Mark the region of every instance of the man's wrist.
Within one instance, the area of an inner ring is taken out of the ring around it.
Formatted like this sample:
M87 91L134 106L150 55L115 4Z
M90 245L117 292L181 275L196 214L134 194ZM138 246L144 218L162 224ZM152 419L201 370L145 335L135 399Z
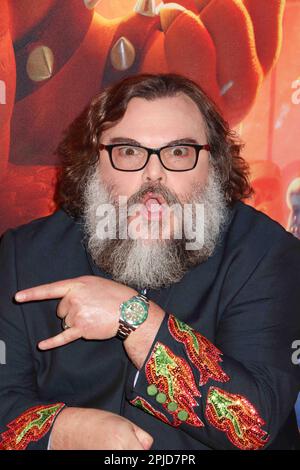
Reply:
M124 346L127 353L136 368L141 369L151 348L165 316L164 310L152 301L149 301L149 307L148 316L144 323L139 326L135 331L130 334L124 342Z

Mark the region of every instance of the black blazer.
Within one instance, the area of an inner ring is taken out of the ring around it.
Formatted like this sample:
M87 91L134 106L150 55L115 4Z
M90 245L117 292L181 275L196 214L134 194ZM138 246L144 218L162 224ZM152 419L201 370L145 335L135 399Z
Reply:
M300 368L292 362L293 342L300 339L300 242L269 217L238 201L231 211L231 219L213 256L207 261L190 270L180 282L162 290L150 290L148 296L167 312L143 367L135 383L136 370L125 354L121 341L115 338L103 341L81 339L54 350L38 351L36 342L61 332L61 321L56 315L57 299L19 304L12 301L16 291L37 285L85 275L109 276L97 268L86 251L80 219L73 219L62 210L5 233L0 246L0 339L6 347L6 364L0 364L0 449L46 449L52 425L56 416L64 406L76 406L108 410L124 416L138 424L154 437L153 449L199 450L204 449L296 449L299 442L294 406L300 386Z

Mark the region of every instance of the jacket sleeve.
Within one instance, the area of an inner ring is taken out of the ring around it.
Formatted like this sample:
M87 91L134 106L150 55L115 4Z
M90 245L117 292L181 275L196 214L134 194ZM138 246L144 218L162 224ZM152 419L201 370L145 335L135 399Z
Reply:
M33 350L36 346L29 343L21 305L16 303L13 299L18 288L16 272L16 265L14 245L14 230L9 230L3 236L0 245L0 338L1 342L0 375L0 450L24 450L47 449L48 441L52 426L57 415L66 404L59 402L46 402L39 399L34 363Z
M300 337L300 241L285 235L281 243L274 243L222 311L217 328L214 344L191 326L182 321L171 312L167 312L135 384L130 376L127 388L127 398L131 404L142 409L169 425L178 427L196 439L213 449L233 449L254 450L267 448L274 439L292 411L300 388L299 366L293 363L293 342Z

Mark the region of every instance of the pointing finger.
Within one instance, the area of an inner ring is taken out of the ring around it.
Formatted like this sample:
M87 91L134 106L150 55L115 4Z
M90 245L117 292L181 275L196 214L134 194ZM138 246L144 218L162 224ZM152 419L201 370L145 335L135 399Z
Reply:
M20 291L15 294L15 300L19 302L23 302L39 300L54 299L64 297L70 289L74 287L79 282L74 279L70 279L66 280L46 284L41 285Z

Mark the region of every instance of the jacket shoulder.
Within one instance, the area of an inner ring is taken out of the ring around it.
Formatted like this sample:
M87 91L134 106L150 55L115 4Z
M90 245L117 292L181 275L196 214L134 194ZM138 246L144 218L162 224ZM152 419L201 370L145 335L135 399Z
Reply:
M50 244L54 243L62 239L68 232L73 230L76 226L80 227L79 220L73 218L67 214L64 210L60 209L50 215L35 219L25 224L23 224L15 228L10 228L4 232L3 237L9 232L13 234L16 241L20 242L24 245L33 243L36 245L44 242Z
M3 244L7 239L6 247L12 246L8 240L12 240L15 252L15 258L20 271L32 269L35 265L37 270L55 270L57 266L63 267L66 260L74 260L80 257L80 252L84 251L83 240L83 234L80 222L80 219L73 218L61 209L48 216L36 219L28 223L15 228L9 229L3 234ZM11 257L10 252L5 255Z
M262 212L240 201L236 203L234 208L232 218L228 228L228 241L230 244L235 246L240 244L246 247L251 246L251 249L259 252L266 251L274 245L287 246L293 246L296 250L300 250L300 241L293 235L285 230L283 226Z

